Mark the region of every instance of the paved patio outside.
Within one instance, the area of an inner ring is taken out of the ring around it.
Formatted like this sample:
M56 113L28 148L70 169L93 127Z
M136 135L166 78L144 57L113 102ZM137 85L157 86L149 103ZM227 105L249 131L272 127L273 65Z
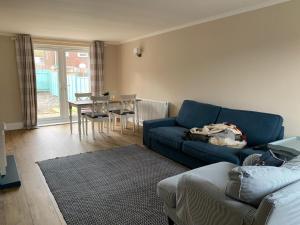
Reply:
M60 117L60 105L59 96L52 95L50 92L44 91L38 91L37 93L37 97L38 119L52 118L59 117ZM77 109L73 107L72 109L72 113L73 117L77 117Z
M37 99L38 117L40 119L46 118L59 117L60 115L60 106L59 97L57 96L51 95L51 93L49 92L37 92Z

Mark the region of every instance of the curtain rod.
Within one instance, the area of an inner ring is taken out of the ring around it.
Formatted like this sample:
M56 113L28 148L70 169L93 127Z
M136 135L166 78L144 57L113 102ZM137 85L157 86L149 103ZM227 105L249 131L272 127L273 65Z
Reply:
M89 46L91 42L83 41L65 40L54 39L42 38L38 38L32 37L32 41L35 43L40 44L45 44L62 45L68 45L85 46ZM14 36L10 38L13 40L16 40L16 37Z
M63 45L78 46L89 47L92 42L90 41L81 41L69 40L53 39L32 37L32 41L36 44L46 44L59 45ZM14 36L11 37L12 40L16 40L16 37ZM107 46L110 44L105 43L104 47L105 46Z
M91 42L86 41L82 41L66 40L53 39L39 38L34 38L33 36L32 40L34 43L39 44L45 44L62 45L69 45L82 46L86 46L86 47L90 46Z

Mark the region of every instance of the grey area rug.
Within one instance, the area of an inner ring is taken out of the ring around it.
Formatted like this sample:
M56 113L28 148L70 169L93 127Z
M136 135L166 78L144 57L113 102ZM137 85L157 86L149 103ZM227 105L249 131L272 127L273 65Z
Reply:
M178 174L187 170L186 168L151 151L137 145L130 145L109 150L105 150L59 158L38 162L40 168L66 222L69 225L164 225L168 223L166 217L163 213L163 202L157 197L156 190L156 186L159 181L170 176Z

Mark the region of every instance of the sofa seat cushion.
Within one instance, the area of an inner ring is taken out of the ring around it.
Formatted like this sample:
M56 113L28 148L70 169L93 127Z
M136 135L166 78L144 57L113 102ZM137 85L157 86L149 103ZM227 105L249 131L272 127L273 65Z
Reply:
M230 148L222 146L213 145L211 144L198 141L185 141L183 144L182 151L186 154L208 163L209 164L223 161L232 162L230 163L240 164L240 160L238 155L239 149Z
M177 126L174 126L170 127L162 127L154 128L149 131L151 142L156 141L169 147L173 148L177 150L181 150L181 147L183 142L184 132L189 131L186 128Z
M178 182L182 175L187 174L194 174L207 179L209 180L217 186L221 190L225 192L226 185L229 179L228 173L237 165L225 162L220 162L222 163L218 163L201 167L193 170L188 171L184 173L167 178L159 182L157 186L157 191L159 196L164 202L167 206L171 208L175 208L176 206L176 191Z
M222 108L218 117L217 123L221 123L226 122L234 124L239 127L246 136L247 140L248 146L254 146L268 143L276 140L280 135L282 128L283 119L281 116L272 114L251 111L237 110L232 109Z
M181 126L185 127L189 129L195 127L203 127L203 126L208 124L215 123L216 120L220 111L221 107L213 105L207 104L202 103L190 100L185 100L183 103L176 119L177 124Z

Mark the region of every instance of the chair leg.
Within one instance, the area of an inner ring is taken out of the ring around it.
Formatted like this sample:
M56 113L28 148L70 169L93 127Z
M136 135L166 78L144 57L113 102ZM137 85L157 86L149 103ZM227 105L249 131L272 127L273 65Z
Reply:
M121 135L122 133L123 135L123 117L121 115L120 120Z
M133 134L135 131L135 120L133 116Z
M110 126L110 117L106 122L107 130L107 134L109 134Z
M168 225L175 225L175 224L168 216Z
M113 118L109 117L109 129L112 130L112 119Z
M86 126L85 130L86 132L86 136L88 136L88 120L86 116L85 121L85 126Z
M82 122L83 136L85 133L85 118L83 115L81 120Z
M113 130L113 117L110 117L109 122L110 130L114 131Z
M96 123L98 124L98 133L100 133L100 122Z
M94 125L94 121L92 121L92 130L93 138L95 141L95 132Z

